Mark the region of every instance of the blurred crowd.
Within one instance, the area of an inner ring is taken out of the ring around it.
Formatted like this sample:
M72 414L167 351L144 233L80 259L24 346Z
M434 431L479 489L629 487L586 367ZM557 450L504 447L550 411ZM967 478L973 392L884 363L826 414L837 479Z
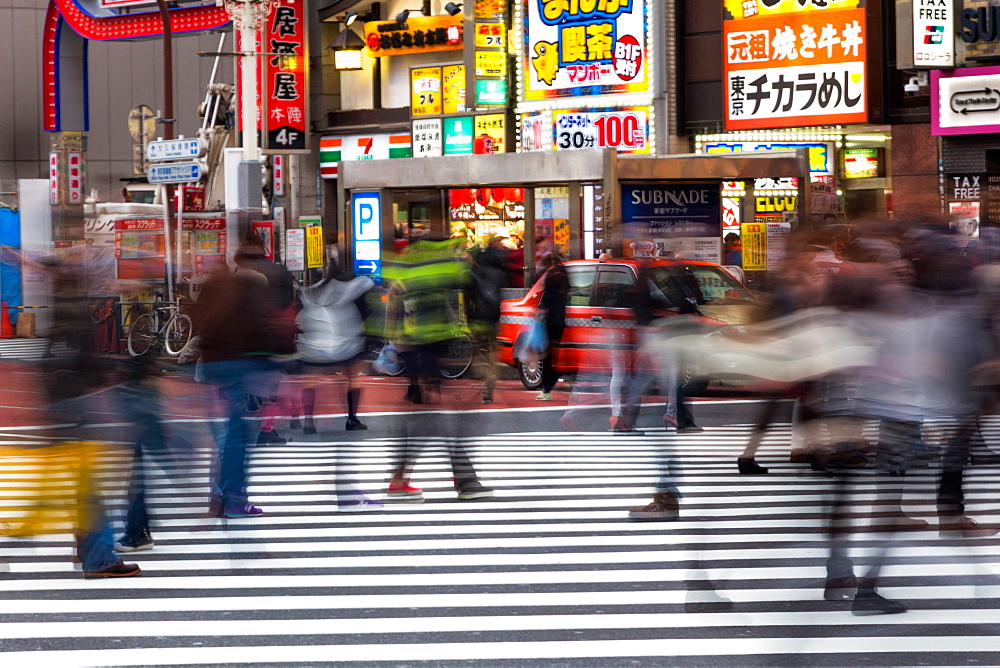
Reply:
M1000 248L958 237L941 221L928 218L903 221L870 220L791 236L781 265L768 273L768 290L758 295L758 321L726 325L700 312L697 284L672 286L690 298L668 300L644 268L630 297L636 337L611 330L601 345L612 351L610 368L581 372L574 380L568 406L553 428L579 430L584 411L607 410L611 434L636 433L643 410L666 428L659 481L648 505L628 510L630 520L663 521L680 517L682 480L673 435L699 433L689 395L699 379L723 380L767 399L734 471L742 475L768 475L756 452L784 405L794 404L791 460L830 484L829 552L824 597L850 601L855 615L905 612L904 604L881 597L876 589L892 532L932 528L927 521L907 515L902 507L909 471L937 466L937 528L942 534L975 537L995 535L1000 528L978 524L967 514L964 479L973 449L981 446L980 416L994 412L1000 374ZM392 421L397 453L381 497L387 502L422 502L422 491L411 483L412 468L428 438L440 439L449 450L455 494L460 501L490 497L494 491L479 479L467 436L468 413L494 402L501 371L496 358L503 291L516 283L500 236L471 253L461 240L424 237L407 244L384 268L381 288L330 263L320 279L305 287L266 255L261 239L251 236L239 247L232 266L218 264L191 310L195 335L182 352L180 362L193 366L193 379L212 390L221 408L212 429L218 455L208 496L211 514L228 519L264 514L248 497L248 456L253 446L286 443L278 428L317 434L317 393L334 387L346 408L345 431L363 431L364 373L406 376L405 411ZM80 286L83 268L66 260L49 264L55 295L51 354L41 368L49 419L48 448L97 440L89 404L100 390L113 386L131 430L134 461L122 531L115 534L96 485L89 477L78 486L77 552L86 577L125 577L141 571L118 555L154 548L143 464L172 456L156 379L164 366L155 351L127 361L113 374L94 348L90 304ZM547 402L563 376L551 360L564 334L571 285L559 251L542 240L535 262L542 291L535 317L538 334L515 351L540 367L541 389L536 399ZM856 575L847 544L858 508L848 501L859 479L878 488L874 507L863 509L884 538L860 578ZM341 509L377 510L383 503L351 477L350 468L338 461L334 493Z

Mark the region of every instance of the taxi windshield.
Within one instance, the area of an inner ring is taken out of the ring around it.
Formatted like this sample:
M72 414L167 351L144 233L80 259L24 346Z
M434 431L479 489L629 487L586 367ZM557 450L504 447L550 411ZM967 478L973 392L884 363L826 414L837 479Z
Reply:
M756 301L750 292L726 271L717 267L701 265L679 265L653 266L648 273L651 295L655 304L662 308L676 308L686 299L692 300L699 305L715 306L752 303Z

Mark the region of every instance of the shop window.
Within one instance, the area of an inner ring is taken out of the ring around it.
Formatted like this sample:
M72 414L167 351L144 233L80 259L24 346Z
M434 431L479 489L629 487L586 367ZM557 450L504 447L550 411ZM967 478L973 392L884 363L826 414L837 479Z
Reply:
M580 267L581 268L570 267L567 272L570 285L570 289L568 295L568 306L589 306L591 303L591 294L594 281L596 274L596 269Z
M594 292L592 306L607 308L627 308L631 306L633 301L634 279L632 273L626 270L615 270L605 269L599 272L598 280Z

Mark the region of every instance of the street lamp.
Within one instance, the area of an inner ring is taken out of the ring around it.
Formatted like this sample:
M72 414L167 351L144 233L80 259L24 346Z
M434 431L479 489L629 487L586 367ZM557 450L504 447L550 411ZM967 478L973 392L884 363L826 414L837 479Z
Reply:
M445 10L450 16L454 16L458 14L462 11L462 3L448 2L444 7Z
M338 70L357 70L362 69L362 53L366 46L364 40L358 36L348 26L348 20L352 20L357 17L351 17L351 19L345 19L344 27L327 47L334 51L334 67Z
M410 9L405 9L398 13L394 18L397 23L405 23L411 11L420 11L423 16L431 16L430 0L424 0L420 10Z

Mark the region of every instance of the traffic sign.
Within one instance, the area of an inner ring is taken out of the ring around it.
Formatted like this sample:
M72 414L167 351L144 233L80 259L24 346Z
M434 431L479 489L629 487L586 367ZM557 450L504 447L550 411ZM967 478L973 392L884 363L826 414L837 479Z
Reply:
M146 158L151 162L173 160L186 160L201 157L205 152L205 147L202 141L196 138L194 139L183 139L152 141L147 144L146 151Z
M163 184L168 183L182 183L200 180L203 173L202 163L195 161L150 164L147 176L149 183Z

